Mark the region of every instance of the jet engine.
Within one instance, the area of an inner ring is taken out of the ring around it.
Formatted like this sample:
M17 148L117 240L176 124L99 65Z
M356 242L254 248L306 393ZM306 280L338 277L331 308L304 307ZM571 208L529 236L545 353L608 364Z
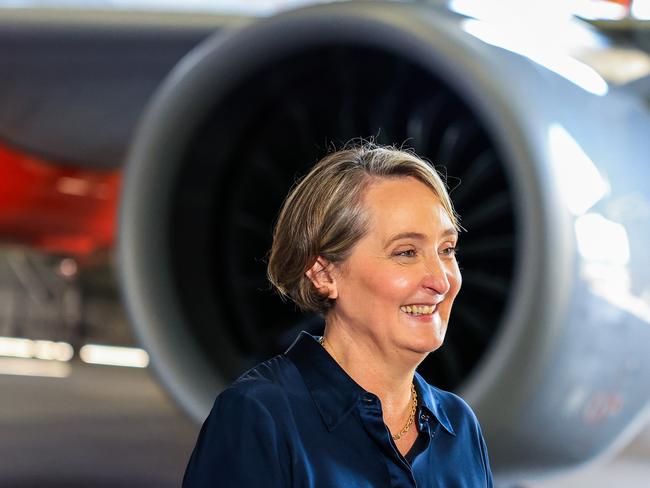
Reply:
M315 6L283 13L207 39L182 59L159 88L142 117L130 151L121 203L119 268L129 315L160 379L183 408L197 421L204 420L218 391L254 364L286 350L301 329L318 335L323 329L322 317L302 314L278 298L265 279L266 257L277 212L293 182L330 149L358 137L412 148L444 173L463 227L458 254L464 283L454 307L445 344L418 368L431 384L458 392L472 405L481 421L496 476L503 482L560 470L610 452L631 437L645 420L650 392L650 198L648 159L650 151L647 72L625 77L611 66L616 56L646 56L633 46L622 46L583 21L568 17L554 26L486 19L434 5L374 2L354 2Z

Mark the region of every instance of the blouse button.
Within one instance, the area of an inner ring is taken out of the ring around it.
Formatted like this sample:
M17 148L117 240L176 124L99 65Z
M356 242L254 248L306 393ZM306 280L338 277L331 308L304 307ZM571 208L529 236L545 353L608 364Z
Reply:
M364 396L363 399L364 402L368 404L372 404L376 402L372 396Z
M422 414L420 418L424 421L428 421L429 419L429 415L427 414Z

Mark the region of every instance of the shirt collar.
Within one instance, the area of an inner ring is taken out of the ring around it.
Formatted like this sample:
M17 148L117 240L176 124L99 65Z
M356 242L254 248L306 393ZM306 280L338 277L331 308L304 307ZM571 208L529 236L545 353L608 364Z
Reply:
M319 343L317 337L302 330L295 341L288 349L285 354L296 366L302 376L316 406L329 431L333 430L355 407L363 396L370 394L360 386L348 375ZM454 431L434 389L416 372L415 377L415 385L422 408L428 411L450 434L455 435Z
M451 434L455 436L455 432L443 407L436 389L429 385L420 374L416 370L414 377L415 384L418 395L419 402L423 410L426 410L430 416L431 415Z

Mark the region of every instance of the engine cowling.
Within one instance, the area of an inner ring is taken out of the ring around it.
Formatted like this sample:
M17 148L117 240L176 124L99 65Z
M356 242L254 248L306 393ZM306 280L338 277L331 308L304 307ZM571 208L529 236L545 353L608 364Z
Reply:
M454 308L444 348L431 355L418 369L431 383L459 392L474 408L481 421L496 474L504 482L582 463L621 443L639 428L650 393L650 252L650 209L647 160L650 118L639 98L560 46L536 51L536 43L508 36L502 27L430 6L363 2L312 7L286 13L207 40L182 60L159 89L141 121L130 154L122 197L119 264L125 299L133 324L161 379L178 402L197 422L206 417L216 393L249 367L286 349L301 329L319 333L324 325L320 317L301 315L274 295L265 279L265 259L276 214L291 184L324 154L331 143L339 145L352 138L375 136L378 143L405 143L445 171L463 227L459 259L465 282ZM592 51L607 48L589 28L571 21L570 28L582 33Z

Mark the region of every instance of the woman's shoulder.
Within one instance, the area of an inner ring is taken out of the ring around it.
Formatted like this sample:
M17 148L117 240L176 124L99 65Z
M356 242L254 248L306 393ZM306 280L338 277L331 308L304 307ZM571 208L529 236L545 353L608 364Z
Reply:
M215 403L224 402L232 403L241 402L247 402L256 404L270 410L285 404L288 392L297 380L293 365L282 355L278 355L247 370L217 396Z

